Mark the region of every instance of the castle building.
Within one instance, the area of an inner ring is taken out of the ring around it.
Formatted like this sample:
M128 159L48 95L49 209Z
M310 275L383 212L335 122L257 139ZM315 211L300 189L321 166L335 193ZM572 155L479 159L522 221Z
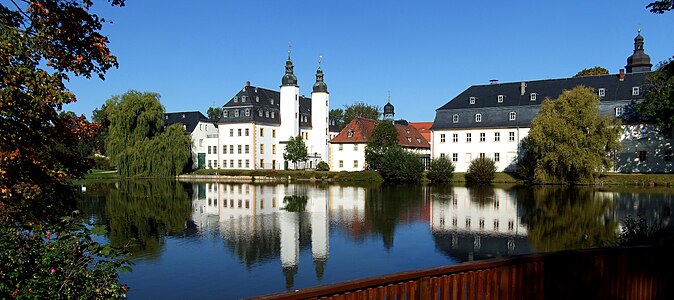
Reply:
M314 168L318 162L327 161L329 156L328 142L331 128L329 117L329 93L320 64L316 73L316 80L313 86L311 99L300 95L298 81L293 71L294 66L289 53L279 91L253 86L249 82L223 106L223 115L217 123L219 132L217 138L208 139L207 143L210 150L206 158L212 168L227 169L261 169ZM299 166L294 166L283 158L285 147L291 137L301 137L306 144L309 159Z
M450 158L455 165L457 172L465 172L472 160L481 157L490 157L495 161L498 171L514 171L520 152L520 142L528 134L532 121L537 115L545 98L556 99L565 90L570 90L578 86L586 86L594 89L600 98L599 110L601 114L608 114L622 120L623 133L621 139L622 149L614 158L615 162L614 171L621 172L672 172L672 144L671 135L662 135L655 126L634 117L633 103L644 101L644 86L647 75L651 73L650 57L644 53L644 40L640 32L634 40L634 53L627 59L626 74L622 68L619 74L612 74L555 79L548 79L523 82L500 83L493 81L485 85L473 85L436 110L436 115L431 131L431 157L436 158L444 156Z
M208 142L212 138L216 137L218 133L218 129L216 124L210 120L200 112L196 111L191 111L187 112L180 112L164 113L164 126L167 126L178 123L182 125L185 132L190 134L192 141L191 153L192 159L192 169L203 168L208 167L206 157L208 152L211 152L212 149Z

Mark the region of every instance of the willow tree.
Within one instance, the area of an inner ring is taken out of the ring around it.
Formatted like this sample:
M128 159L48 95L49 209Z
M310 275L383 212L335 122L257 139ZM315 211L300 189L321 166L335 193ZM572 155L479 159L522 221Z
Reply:
M173 176L181 173L188 163L190 155L191 140L179 123L164 128L163 118L164 109L159 100L160 96L156 93L140 92L131 90L120 96L115 96L106 102L110 123L108 136L106 142L106 152L110 157L112 165L118 168L120 175L125 176Z
M620 121L608 115L599 115L599 99L597 95L591 88L580 86L570 90L565 91L556 99L547 99L543 102L539 115L532 121L526 152L531 153L527 157L536 159L535 163L534 180L541 182L576 183L591 181L598 173L611 167L612 163L609 154L620 148L619 138L621 130Z

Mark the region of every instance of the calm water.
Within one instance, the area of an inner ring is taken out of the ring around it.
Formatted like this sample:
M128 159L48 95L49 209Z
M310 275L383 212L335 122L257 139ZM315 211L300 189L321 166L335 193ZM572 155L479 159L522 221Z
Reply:
M248 297L406 270L426 268L488 258L528 253L602 246L615 240L623 219L628 215L643 215L651 222L669 223L674 197L670 190L642 189L621 190L551 187L523 188L427 186L363 187L317 184L260 184L182 183L170 181L123 181L115 183L86 185L81 207L96 225L95 229L114 245L131 245L136 264L133 272L123 275L123 281L131 287L129 299L227 299Z

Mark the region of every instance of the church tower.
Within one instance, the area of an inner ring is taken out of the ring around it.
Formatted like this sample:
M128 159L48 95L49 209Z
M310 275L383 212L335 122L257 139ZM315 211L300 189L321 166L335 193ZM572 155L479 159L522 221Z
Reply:
M280 88L280 115L281 123L278 137L280 141L288 141L292 137L299 136L299 87L297 84L297 77L294 75L293 70L294 66L290 56L290 50L288 50L288 58L285 67L285 74L282 78L282 84Z
M640 34L640 29L638 29L638 34L634 40L634 51L632 55L627 58L626 73L632 73L647 72L651 71L652 64L650 62L650 58L644 51L644 38Z
M320 156L322 161L328 162L328 127L329 93L326 84L323 79L324 75L320 65L321 63L321 59L319 56L318 68L316 72L316 81L313 87L311 105L312 132L308 144L310 145L309 152L310 155L316 154Z
M394 112L394 107L390 102L390 96L389 94L387 104L385 105L383 109L384 113L384 120L390 121L393 122L395 113Z

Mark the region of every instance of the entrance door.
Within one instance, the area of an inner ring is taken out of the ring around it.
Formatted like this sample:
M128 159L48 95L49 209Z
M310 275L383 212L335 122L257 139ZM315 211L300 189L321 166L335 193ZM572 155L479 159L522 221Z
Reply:
M198 168L200 169L205 168L205 162L206 154L204 153L198 153Z

